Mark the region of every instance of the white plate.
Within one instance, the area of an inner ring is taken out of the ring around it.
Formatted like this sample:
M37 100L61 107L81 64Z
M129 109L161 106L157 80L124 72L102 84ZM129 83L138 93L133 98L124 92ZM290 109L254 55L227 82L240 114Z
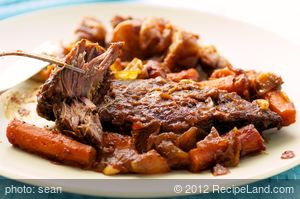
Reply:
M72 32L82 16L90 15L100 18L108 27L110 18L115 14L130 15L135 17L154 16L162 17L170 20L175 24L184 28L200 34L204 42L215 44L222 54L238 67L277 72L282 75L285 82L284 89L297 104L300 100L300 94L296 84L299 74L296 70L299 64L300 48L289 43L274 34L240 22L206 13L196 11L154 6L112 3L114 4L93 4L47 10L8 19L0 22L0 29L1 35L0 40L1 50L18 49L31 50L46 40L51 41L59 41L63 38L70 38ZM232 168L228 175L218 177L214 177L208 172L195 174L184 171L179 171L161 175L149 176L128 175L111 177L90 171L86 171L66 166L53 164L46 160L13 148L8 142L5 135L5 130L8 120L4 115L3 109L7 109L7 105L2 95L0 115L0 158L0 174L7 177L28 182L28 179L120 179L124 178L137 179L157 178L164 179L248 179L235 184L239 184L269 177L296 166L300 163L300 151L299 147L300 139L300 122L272 134L268 144L266 153L242 159L238 167ZM160 187L158 183L154 183L150 186L144 187L142 182L133 182L135 187L124 188L115 186L95 185L96 181L88 183L83 183L79 186L71 183L64 185L63 190L71 192L93 195L110 196L124 196L131 197L150 196L155 197L176 195L171 189ZM280 159L281 153L286 150L293 150L296 154L295 158L287 160ZM28 85L32 88L32 84L28 82L15 89L21 89L24 96ZM8 66L8 61L2 59L0 63L0 68ZM47 181L39 181L31 181L31 183L40 183L47 184ZM15 75L10 78L18 78L17 70ZM51 185L55 182L48 181ZM16 110L10 106L9 109Z

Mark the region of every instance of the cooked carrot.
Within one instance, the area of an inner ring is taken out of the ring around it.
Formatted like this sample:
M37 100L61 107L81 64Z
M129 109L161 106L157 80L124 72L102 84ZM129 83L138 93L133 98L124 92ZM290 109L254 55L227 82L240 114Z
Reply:
M96 157L96 153L95 149L90 146L80 143L66 136L59 133L60 132L53 131L27 124L19 120L13 119L9 124L7 128L7 137L10 143L19 148L57 161L64 163L73 165L77 165L85 167L91 166Z
M236 74L236 72L230 68L227 67L223 68L214 70L210 77L210 79L216 79L228 76L235 76Z
M190 170L193 172L197 172L212 167L215 163L219 161L220 157L224 155L229 146L229 144L228 140L223 138L218 134L217 130L213 128L211 132L206 138L202 140L197 143L197 147L189 151L190 161Z
M37 81L42 82L46 81L49 77L52 71L53 71L55 67L52 63L52 65L48 65L47 67L43 69L35 75L32 78Z
M269 102L269 105L270 109L278 114L282 118L284 127L285 126L287 126L295 122L296 120L296 110L294 105L290 100L286 94L283 91L278 90L272 91L271 91L265 94L265 100L266 98Z
M264 140L260 133L257 130L253 124L249 124L249 125L243 127L239 129L234 128L234 129L222 136L224 138L228 138L233 135L234 131L235 132L235 136L237 136L240 141L241 145L240 152L240 156L242 157L247 155L250 154L258 153L265 150Z
M240 158L249 154L258 153L265 150L264 140L260 134L252 124L251 124L239 129L235 128L229 132L221 136L218 134L217 130L213 128L210 134L206 138L202 140L197 143L197 147L192 149L189 151L190 161L190 170L194 172L204 170L211 167L217 163L221 163L226 166L236 166L239 162Z
M204 87L217 88L217 89L228 90L232 90L233 88L233 81L235 77L233 75L229 75L231 76L228 76L216 79L204 81L200 82L200 85Z
M200 82L200 86L205 87L215 88L225 90L229 92L235 92L244 97L248 98L249 96L249 83L247 78L245 74L241 74L237 76L231 75L227 76L216 79L209 80Z
M198 71L196 69L192 68L191 69L185 70L179 71L181 72L173 73L169 73L167 74L167 78L173 81L178 82L181 80L186 79L190 79L195 81L199 81L200 79L200 75Z
M241 145L241 151L240 153L241 157L249 154L258 153L264 150L265 150L264 140L253 124L250 124L238 130L238 138L240 139Z

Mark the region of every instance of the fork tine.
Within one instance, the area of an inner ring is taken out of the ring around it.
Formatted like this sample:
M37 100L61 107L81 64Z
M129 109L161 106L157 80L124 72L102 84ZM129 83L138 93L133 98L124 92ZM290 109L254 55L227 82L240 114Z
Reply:
M19 51L5 52L0 53L0 57L5 56L22 56L31 58L36 59L47 62L54 64L57 64L58 66L65 67L68 69L84 74L86 72L83 69L75 67L75 66L67 64L64 62L60 60L58 60L52 57L45 55L40 55L28 53L18 50Z

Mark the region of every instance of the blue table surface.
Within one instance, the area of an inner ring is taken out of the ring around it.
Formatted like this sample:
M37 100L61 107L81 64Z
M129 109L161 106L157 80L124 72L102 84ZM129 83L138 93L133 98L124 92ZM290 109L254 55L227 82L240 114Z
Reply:
M26 0L0 0L0 20L20 14L37 10L49 8L54 7L64 6L85 3L104 2L106 0ZM4 195L3 192L4 188L12 184L22 186L23 184L0 176L0 192L0 199L13 198L50 198L48 199L56 198L60 199L69 198L75 198L79 199L86 198L95 198L76 194L65 193L59 194L47 194L39 195L31 194L27 195L19 194L14 194ZM293 181L288 185L292 185L297 189L299 189L300 169L300 165L291 169L278 175L272 177L252 184L254 186L259 186L269 184L275 186L279 182L286 181L288 182ZM250 194L239 195L239 194L235 196L231 194L220 195L212 194L206 194L204 195L190 196L178 197L183 199L202 198L224 198L222 199L231 198L258 198ZM282 199L291 198L300 198L300 195L294 194L290 195L282 194L271 194L267 195L263 195L262 198Z

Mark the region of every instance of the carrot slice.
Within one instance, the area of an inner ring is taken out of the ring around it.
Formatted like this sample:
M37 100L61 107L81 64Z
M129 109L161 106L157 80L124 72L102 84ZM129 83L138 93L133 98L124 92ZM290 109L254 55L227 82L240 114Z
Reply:
M200 79L200 75L198 71L196 69L192 68L191 69L185 70L183 70L177 73L169 73L167 74L167 78L173 81L178 82L181 80L186 79L190 79L195 81L199 81Z
M284 92L279 90L274 90L276 91L271 91L267 93L266 93L265 97L269 102L270 109L278 114L282 118L284 127L285 126L287 126L295 122L296 120L296 110L294 105L288 97Z
M231 69L227 67L223 68L214 70L209 79L216 79L229 76L234 76L236 75L235 71L234 71Z
M205 87L220 89L225 90L229 92L235 92L240 95L246 98L250 97L249 96L249 82L245 74L241 74L237 76L231 75L227 76L216 79L213 79L205 81L199 82L200 86Z
M233 89L234 78L236 78L232 75L231 75L229 76L228 76L216 79L204 81L200 82L200 85L204 87L207 87L220 89L230 91L234 90Z
M72 165L77 165L85 167L91 166L94 161L96 157L96 150L92 147L78 142L66 136L59 133L60 132L53 131L27 124L24 122L15 119L10 122L7 128L7 137L10 143L26 151L40 155L49 158L53 160Z

